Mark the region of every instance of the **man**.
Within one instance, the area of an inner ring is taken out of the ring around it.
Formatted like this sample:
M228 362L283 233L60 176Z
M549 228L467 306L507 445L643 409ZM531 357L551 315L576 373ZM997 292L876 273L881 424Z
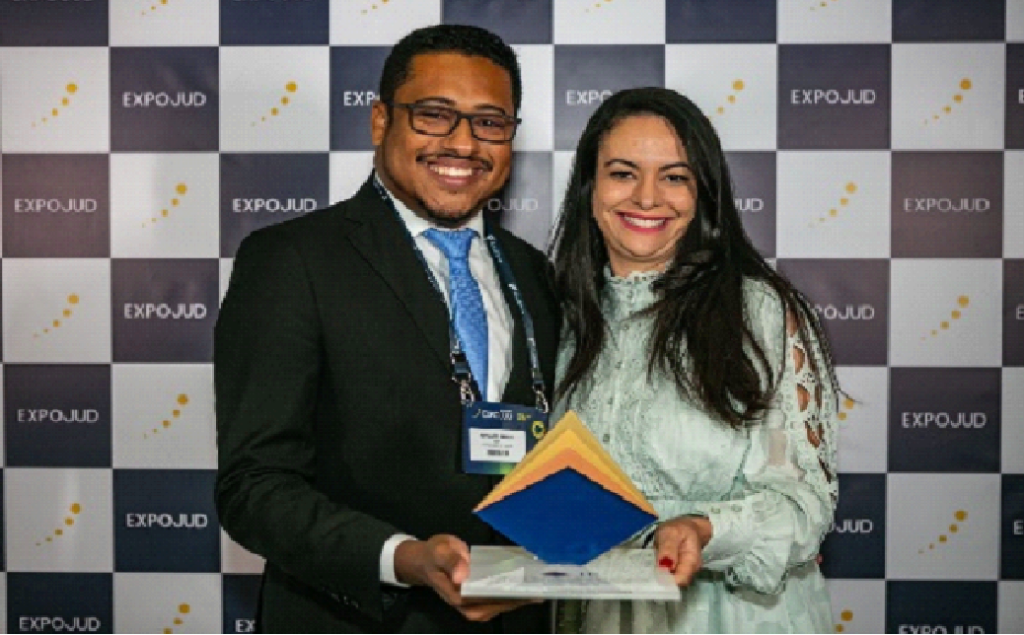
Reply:
M240 247L215 332L215 378L220 459L216 495L221 523L238 543L267 559L258 617L262 630L277 632L538 632L548 628L542 604L463 600L458 591L469 570L469 545L500 542L500 537L472 514L472 509L497 482L496 477L463 473L461 388L453 380L450 332L464 328L448 312L467 315L454 288L464 289L465 273L434 241L443 230L473 229L465 262L479 286L480 314L467 328L485 324L484 344L475 354L460 331L479 394L487 399L534 406L530 357L515 290L502 278L486 242L481 208L507 181L522 84L514 52L492 33L473 27L447 25L416 30L397 44L386 60L372 117L375 172L351 200L251 234ZM550 397L559 318L542 254L501 228L491 228L533 324L546 393Z

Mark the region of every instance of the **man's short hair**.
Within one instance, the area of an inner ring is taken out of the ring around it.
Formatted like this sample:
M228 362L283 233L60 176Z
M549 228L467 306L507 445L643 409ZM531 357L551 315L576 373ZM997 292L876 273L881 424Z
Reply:
M444 24L421 28L413 31L401 39L392 49L385 61L380 80L377 98L386 103L393 101L396 90L409 79L412 59L417 55L433 53L453 53L486 58L508 72L511 82L513 102L517 113L520 107L522 90L520 68L514 50L495 34L480 27L465 25Z

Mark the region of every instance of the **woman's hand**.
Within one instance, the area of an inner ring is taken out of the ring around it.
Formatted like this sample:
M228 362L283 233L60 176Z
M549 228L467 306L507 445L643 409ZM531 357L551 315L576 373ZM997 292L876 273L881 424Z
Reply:
M701 552L713 536L713 527L707 518L696 516L681 516L660 524L654 535L654 543L658 566L666 569L672 573L677 585L688 586L702 566Z

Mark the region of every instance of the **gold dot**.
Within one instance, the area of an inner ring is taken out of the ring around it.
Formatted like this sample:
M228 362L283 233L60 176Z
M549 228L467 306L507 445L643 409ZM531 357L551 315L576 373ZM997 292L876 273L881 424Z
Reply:
M733 89L739 91L743 90L745 86L743 80L735 80L732 85Z
M934 114L932 118L935 120L937 120L939 119L939 115L936 114L935 116Z
M67 301L71 304L73 305L78 303L79 301L79 296L76 294L72 294L68 296Z
M841 619L844 621L851 621L853 617L853 612L850 610L844 610L841 614Z
M289 104L289 100L287 96L283 96L281 99L281 104L283 105L287 105Z
M289 92L296 92L297 88L297 83L293 81L289 82L285 85L285 90Z
M188 189L187 185L184 183L178 183L175 189L181 195L183 195L187 193Z
M62 323L58 320L56 318L52 323L54 328L59 328L61 324Z
M969 297L965 295L961 295L963 296L959 296L957 301L960 306L964 308L966 308L969 304Z
M835 627L835 632L840 633L844 632L844 626L841 624L836 624Z
M66 91L71 94L74 94L78 89L77 85L74 83L69 83L66 87Z
M181 618L177 617L175 619L174 617L173 623L176 625L180 625L184 622L183 621Z
M162 4L166 5L168 1L169 0L161 0L161 4Z
M960 530L957 524L950 524L949 529L950 533L956 533Z
M165 628L164 627L163 632L165 635L174 633L172 632L174 631L170 628Z
M190 605L186 603L182 603L184 604L179 605L178 609L180 613L184 614L188 614L190 611Z
M61 102L63 106L67 106L70 104L70 100L66 97L64 97Z
M945 321L942 321L940 324L940 328L944 330L948 329L949 327L949 322Z
M829 216L834 217L835 217L838 215L838 211L834 208L833 208L829 210Z
M844 197L840 199L840 204L844 206L849 204L849 199Z
M837 414L837 418L842 421L846 420L848 416L846 412L841 412Z
M275 107L273 108L271 108L271 115L274 116L278 115L279 112L277 108Z
M59 528L54 530L54 534L58 536L59 536L63 535L63 529L62 529Z
M960 94L956 94L952 97L953 101L958 103L962 102L963 98L964 97Z
M49 332L49 328L44 328L43 332L46 334L50 333Z
M45 538L46 542L52 542L52 537L49 536Z
M736 98L735 95L729 95L727 98L727 99L730 103L734 103L736 102Z
M947 539L946 535L940 535L939 538L939 542L944 543L948 540Z
M951 106L947 105L942 109L948 114L951 113Z
M723 114L724 112L724 108L722 107L718 107L717 109L717 113L719 114Z
M953 310L951 313L952 318L955 320L960 318L962 314L959 310Z
M74 518L70 517L66 517L64 521L66 526L71 526L75 523Z
M964 90L970 90L972 86L972 83L970 79L966 78L965 78L961 80L960 84L960 88Z
M163 427L168 428L171 424L172 423L168 420L163 420L162 423Z
M161 216L164 217L168 217L169 215L169 211L166 209L162 209L161 212Z
M968 516L967 512L963 510L959 510L954 513L954 518L959 521L962 522L966 520Z
M933 329L931 332L932 337L933 336L937 335L937 331Z
M180 202L180 200L176 198L172 198L171 201L172 206L178 206Z
M151 431L154 433L159 433L159 429L155 428Z
M44 117L43 116L42 120L44 123L48 122L48 118Z
M177 399L177 403L178 403L182 405L187 405L189 402L189 398L187 394L182 393L178 395Z
M931 550L935 549L934 548L934 543L930 543L928 548Z
M176 409L172 411L172 415L174 418L178 418L180 415L181 411L177 409Z
M70 318L73 312L69 309L63 309L63 314L65 318Z
M261 116L261 121L265 122L266 121L266 117L264 115L262 118Z
M57 108L53 108L51 112L52 112L52 116L56 117L57 116L59 115L59 112Z
M71 513L76 514L80 513L82 508L80 504L76 502L71 504L70 509Z
M846 398L843 403L843 407L848 408L846 409L851 409L855 406L855 402L851 399L850 398Z

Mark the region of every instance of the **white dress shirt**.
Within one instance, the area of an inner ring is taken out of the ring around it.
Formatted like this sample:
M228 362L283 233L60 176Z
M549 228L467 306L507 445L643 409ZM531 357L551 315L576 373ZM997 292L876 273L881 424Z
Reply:
M492 401L500 400L512 368L512 333L514 324L511 312L505 301L500 280L484 238L484 220L479 212L462 227L474 230L478 236L471 243L468 259L470 270L479 285L488 323L488 384L480 389L485 391L484 399ZM432 227L442 231L447 230L415 214L388 191L402 221L410 233L442 291L444 302L448 304L448 266L446 256L423 233ZM417 538L404 534L395 534L384 543L380 558L380 578L383 583L403 586L397 580L394 568L394 556L397 546L402 542Z

